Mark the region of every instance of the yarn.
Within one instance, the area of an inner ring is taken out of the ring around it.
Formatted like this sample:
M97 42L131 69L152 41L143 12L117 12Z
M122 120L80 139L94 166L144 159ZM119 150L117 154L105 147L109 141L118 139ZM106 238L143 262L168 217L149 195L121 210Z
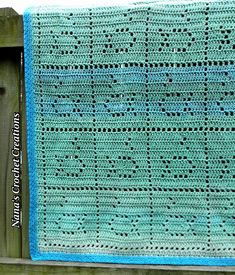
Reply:
M121 6L86 8L41 7L28 9L24 14L28 147L30 186L30 249L32 260L54 260L151 264L177 264L234 265L235 237L235 122L234 118L235 104L234 62L235 56L235 0L182 3L178 4L150 2Z

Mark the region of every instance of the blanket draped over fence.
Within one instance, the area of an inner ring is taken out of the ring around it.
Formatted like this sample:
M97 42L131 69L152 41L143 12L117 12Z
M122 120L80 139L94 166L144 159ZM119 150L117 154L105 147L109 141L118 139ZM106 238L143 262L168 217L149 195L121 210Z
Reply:
M30 247L32 260L52 260L148 264L211 265L235 265L235 81L235 0L181 3L145 2L123 6L74 8L50 7L39 7L26 10L24 17L27 106L28 150L30 178Z

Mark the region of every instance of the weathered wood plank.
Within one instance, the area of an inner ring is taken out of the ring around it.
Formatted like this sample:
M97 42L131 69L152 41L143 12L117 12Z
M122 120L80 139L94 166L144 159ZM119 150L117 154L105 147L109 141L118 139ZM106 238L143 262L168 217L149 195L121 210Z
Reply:
M1 25L0 34L0 48L7 47L23 47L23 21L22 16L18 15L12 15L10 16L0 16L0 27ZM0 13L1 11L3 9L0 9Z
M12 226L12 219L14 216L14 208L12 200L14 195L12 191L13 181L14 178L12 170L14 166L12 151L13 147L14 147L12 130L14 113L19 111L19 86L20 76L20 52L19 48L12 48L14 47L23 46L23 30L22 17L18 15L12 8L4 8L0 10L0 24L1 28L0 35L0 112L0 175L1 179L0 186L0 208L0 256L17 257L21 257L21 229Z
M178 266L156 265L129 265L107 264L83 263L71 262L41 261L33 261L26 259L0 258L0 274L4 274L4 272L17 270L17 274L34 274L34 272L38 274L49 274L53 273L60 274L94 274L101 275L105 274L132 275L137 274L141 275L164 274L187 275L192 274L197 275L208 275L208 272L212 274L220 275L229 273L235 274L235 267L197 266ZM30 273L22 273L27 271ZM5 273L10 275L11 273Z
M22 266L28 266L33 270L31 266L35 266L39 267L43 266L46 271L54 270L53 267L59 267L64 269L67 273L70 267L78 268L75 270L82 270L82 268L90 269L95 271L95 269L106 271L108 275L114 270L119 270L120 274L122 274L121 272L125 270L127 271L132 270L135 272L129 274L136 274L138 270L145 273L142 274L149 274L146 270L156 271L154 272L165 271L171 271L170 275L171 274L186 274L183 272L192 272L188 274L203 274L209 274L205 272L212 272L216 274L223 274L229 272L235 273L235 267L231 267L229 266L225 267L221 266L222 267L216 266L185 266L163 265L128 265L116 264L94 263L86 263L70 262L48 261L33 261L28 259L6 258L0 258L0 266L5 264L10 265L17 265L18 267Z
M13 167L13 157L12 153L13 145L13 135L12 131L14 112L19 112L19 50L15 49L12 51L8 49L0 49L0 86L2 87L0 97L0 175L1 178L0 183L0 200L1 204L0 209L0 256L17 257L21 257L21 230L12 226L13 210L13 201L12 203L13 195L12 189L13 183L13 175L12 171Z
M21 137L22 147L21 145L22 153L22 211L23 215L22 224L22 257L25 258L30 258L29 251L29 239L28 232L29 210L29 180L28 173L27 150L27 141L26 114L26 103L25 84L24 77L23 54L23 50L22 48L21 57L21 87L20 91L21 97L20 101L21 125Z
M34 266L14 266L0 265L0 271L2 275L9 275L13 274L24 275L30 275L34 274L38 275L47 274L45 275L54 274L61 274L78 275L76 274L83 275L209 275L208 272L202 272L180 271L167 271L145 270L125 270L114 269L106 270L98 268L85 268L65 267L67 268L59 267L55 267L38 266L40 267ZM228 274L223 272L218 272L217 275L223 275ZM209 273L210 274L216 274L214 273Z

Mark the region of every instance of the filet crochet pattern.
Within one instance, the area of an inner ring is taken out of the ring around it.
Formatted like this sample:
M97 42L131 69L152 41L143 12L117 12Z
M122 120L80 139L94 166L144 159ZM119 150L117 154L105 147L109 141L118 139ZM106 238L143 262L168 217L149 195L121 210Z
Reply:
M235 81L235 0L181 3L159 2L131 4L126 6L83 8L41 7L27 9L24 16L27 107L28 149L30 180L30 247L32 260L52 260L148 264L164 264L235 265Z

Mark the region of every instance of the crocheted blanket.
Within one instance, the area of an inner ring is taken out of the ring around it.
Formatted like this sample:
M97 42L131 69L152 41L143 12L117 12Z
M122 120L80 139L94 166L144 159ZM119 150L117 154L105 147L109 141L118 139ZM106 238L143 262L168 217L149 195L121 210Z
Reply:
M124 6L73 8L51 7L30 8L25 12L24 17L27 106L28 150L30 181L30 251L33 260L52 260L148 264L211 265L235 265L235 81L235 0L181 3L159 2L131 4Z

